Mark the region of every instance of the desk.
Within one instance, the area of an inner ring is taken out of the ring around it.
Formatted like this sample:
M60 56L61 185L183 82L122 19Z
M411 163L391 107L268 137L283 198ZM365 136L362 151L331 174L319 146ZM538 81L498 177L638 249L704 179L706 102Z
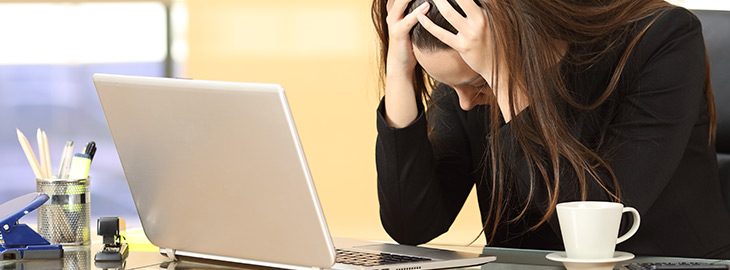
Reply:
M125 263L124 268L107 266L95 264L93 260L94 255L101 247L101 238L92 238L92 246L66 248L64 259L52 260L18 261L0 261L0 269L76 269L80 270L103 269L171 269L182 270L223 269L237 269L266 270L271 268L201 260L195 259L176 261L171 260L155 251L135 251L134 243L130 245L130 254ZM565 269L562 264L545 259L545 255L554 251L482 247L444 246L428 245L432 247L473 252L477 253L482 252L497 256L497 261L478 267L470 268L489 270L510 269L561 270ZM659 257L640 257L628 262L618 263L622 265L631 262L675 262L686 261L719 263L730 265L730 260L714 260ZM372 243L367 241L344 239L335 239L335 243L339 246L346 247Z
M64 259L35 260L24 260L18 261L12 260L4 261L0 260L0 270L10 269L19 270L49 270L62 269L81 270L104 269L159 269L159 265L164 262L172 260L159 254L156 248L149 243L140 228L127 228L127 236L131 240L129 257L124 263L124 268L113 265L95 265L94 256L102 248L102 238L96 234L96 227L91 228L91 245L83 246L64 247ZM28 224L31 228L36 229L36 224Z
M156 252L144 251L130 251L129 257L124 263L124 268L119 267L119 265L95 265L94 256L101 248L101 240L88 246L72 247L64 247L64 259L42 260L6 261L0 261L0 270L10 269L19 270L39 270L64 269L81 270L104 269L159 269L159 265L164 262L172 261Z

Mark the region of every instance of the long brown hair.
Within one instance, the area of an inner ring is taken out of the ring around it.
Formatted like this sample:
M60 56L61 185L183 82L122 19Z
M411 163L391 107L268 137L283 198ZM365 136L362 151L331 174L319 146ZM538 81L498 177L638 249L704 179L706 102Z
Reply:
M536 228L547 222L555 211L561 184L561 168L571 168L577 177L581 199L586 200L588 181L595 181L613 201L621 201L621 194L617 180L609 165L597 151L588 147L572 134L565 121L559 103L581 110L591 110L604 103L618 86L631 52L639 40L668 4L662 0L603 0L585 1L553 0L474 0L486 12L495 48L493 55L494 66L502 66L498 61L504 61L504 66L508 67L506 85L491 85L493 91L508 90L512 117L511 128L514 136L510 139L520 148L529 168L530 176L529 194L520 213L510 221L521 218L534 198L538 180L546 187L548 203L545 207L543 216L531 229ZM564 83L560 69L554 68L561 53L555 45L556 40L567 42L569 47L596 44L606 44L599 52L580 58L586 64L592 64L627 39L629 45L619 53L620 58L610 78L609 84L598 99L587 103L575 99ZM489 234L490 244L498 225L502 222L510 200L513 196L505 178L506 166L500 147L499 129L500 119L498 106L490 106L489 121L489 144L483 158L492 170L485 170L484 179L491 179L490 186L492 194L485 226L492 225ZM384 85L386 60L388 52L388 30L385 21L387 14L386 0L374 0L371 12L373 22L380 40L379 52L381 89ZM416 47L429 50L451 49L417 24L411 32L411 39ZM429 89L435 89L436 83L417 65L412 79L417 98L430 103ZM457 32L440 14L431 0L414 0L406 11L410 12L424 1L432 2L427 16L436 24L452 32ZM530 108L527 112L530 118L515 117L516 91L509 91L515 87L526 90ZM711 88L707 79L705 83L707 98L710 103L711 133L715 128L715 114ZM640 20L653 17L650 23L640 30L630 27ZM459 12L464 15L454 0L448 1Z

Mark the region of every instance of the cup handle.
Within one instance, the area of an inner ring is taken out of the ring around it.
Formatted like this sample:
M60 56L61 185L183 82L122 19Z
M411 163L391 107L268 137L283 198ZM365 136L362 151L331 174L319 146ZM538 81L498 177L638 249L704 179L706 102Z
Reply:
M634 235L638 230L640 223L640 217L639 213L635 208L631 207L626 207L623 209L623 213L630 212L632 213L633 217L633 222L632 226L627 233L618 238L616 244L618 244L625 241Z

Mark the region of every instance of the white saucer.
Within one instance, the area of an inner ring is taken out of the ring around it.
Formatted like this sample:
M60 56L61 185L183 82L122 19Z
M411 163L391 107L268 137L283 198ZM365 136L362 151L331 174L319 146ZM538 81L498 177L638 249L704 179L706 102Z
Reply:
M614 254L613 258L603 259L582 259L568 258L565 252L557 252L546 255L546 259L553 261L562 262L567 270L608 270L613 269L615 265L619 262L626 261L634 258L635 257L632 253L616 251Z

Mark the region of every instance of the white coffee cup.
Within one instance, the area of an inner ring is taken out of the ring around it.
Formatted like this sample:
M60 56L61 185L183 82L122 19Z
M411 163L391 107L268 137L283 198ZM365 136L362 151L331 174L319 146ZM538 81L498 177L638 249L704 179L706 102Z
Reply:
M567 258L586 259L608 259L613 258L616 244L620 243L628 239L636 233L640 224L640 216L637 210L631 207L624 207L623 204L613 202L593 201L577 201L571 202L561 203L557 205L557 212L566 252ZM622 214L630 211L633 215L633 224L627 233L617 238L619 231L619 227Z

